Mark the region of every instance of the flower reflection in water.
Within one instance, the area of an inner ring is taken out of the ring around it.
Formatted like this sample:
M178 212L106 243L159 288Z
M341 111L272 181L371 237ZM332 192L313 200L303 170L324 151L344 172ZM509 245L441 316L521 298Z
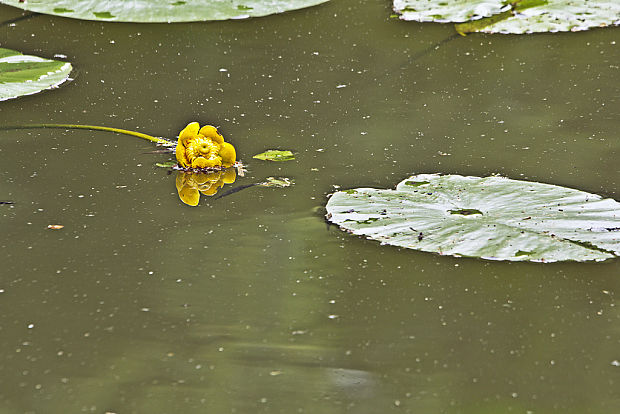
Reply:
M230 184L234 182L236 178L236 172L235 168L228 168L220 171L206 172L195 172L177 171L176 186L180 199L186 204L192 206L197 206L199 202L201 193L207 196L213 196L226 184Z

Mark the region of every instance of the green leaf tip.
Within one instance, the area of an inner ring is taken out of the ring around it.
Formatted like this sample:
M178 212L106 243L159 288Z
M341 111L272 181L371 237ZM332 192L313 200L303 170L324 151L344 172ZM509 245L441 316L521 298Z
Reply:
M254 155L253 158L262 160L271 161L288 161L296 159L293 152L288 150L267 150L267 151Z

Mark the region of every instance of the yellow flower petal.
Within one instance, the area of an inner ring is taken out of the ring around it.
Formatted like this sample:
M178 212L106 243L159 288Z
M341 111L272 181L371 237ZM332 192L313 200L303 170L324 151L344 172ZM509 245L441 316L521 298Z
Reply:
M224 138L223 137L217 130L214 126L209 125L205 125L200 129L199 134L211 139L215 142L220 145L224 142Z
M194 122L190 123L180 132L179 137L179 142L181 142L185 143L186 140L196 137L200 128L200 127L198 122Z
M193 168L206 168L208 164L208 160L206 158L202 157L195 157L191 162L192 169Z
M221 159L218 157L209 159L202 157L196 157L196 158L192 160L191 164L192 168L205 168L220 167L221 165Z
M182 144L180 140L177 145L175 154L176 156L177 161L181 167L187 168L188 166L188 162L186 158L186 150L184 146Z
M223 166L228 167L232 166L236 160L236 151L233 145L229 143L224 142L220 151L219 156L221 157Z

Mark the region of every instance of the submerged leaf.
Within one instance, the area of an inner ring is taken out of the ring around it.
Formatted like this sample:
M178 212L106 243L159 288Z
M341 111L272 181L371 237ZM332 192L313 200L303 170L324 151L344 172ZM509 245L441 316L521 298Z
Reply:
M0 48L0 101L15 98L20 96L33 94L48 89L56 87L67 80L72 69L71 63L42 58L35 56L21 54L20 52L8 49Z
M132 1L120 0L111 0L103 2L98 0L66 0L44 1L0 0L1 3L36 12L80 19L91 20L134 22L182 22L215 20L238 19L263 16L318 5L329 0L187 0L183 1L137 0Z
M158 163L154 164L158 167L163 168L171 168L177 165L178 164L174 161L166 161L168 162Z
M294 182L290 179L286 177L267 177L265 181L257 184L258 185L263 187L267 187L284 188L291 186Z
M394 0L394 9L405 20L461 23L456 25L456 30L462 34L476 32L517 34L539 32L578 31L593 28L620 24L620 1L614 0L516 0L512 1L498 0Z
M262 160L273 161L288 161L296 159L292 151L286 150L268 150L264 152L253 156L253 158Z
M620 256L620 202L581 191L547 184L514 180L501 177L467 177L456 175L421 174L409 178L398 184L396 190L365 188L337 192L332 195L326 206L328 220L350 232L391 245L454 256L468 256L496 260L552 262L570 260L580 261L603 260Z

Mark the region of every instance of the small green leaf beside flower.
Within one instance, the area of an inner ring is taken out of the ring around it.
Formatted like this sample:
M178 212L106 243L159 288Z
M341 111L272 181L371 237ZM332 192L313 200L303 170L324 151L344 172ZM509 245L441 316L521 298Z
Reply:
M268 150L264 152L253 156L253 158L262 160L271 161L288 161L296 159L292 151L286 150Z

